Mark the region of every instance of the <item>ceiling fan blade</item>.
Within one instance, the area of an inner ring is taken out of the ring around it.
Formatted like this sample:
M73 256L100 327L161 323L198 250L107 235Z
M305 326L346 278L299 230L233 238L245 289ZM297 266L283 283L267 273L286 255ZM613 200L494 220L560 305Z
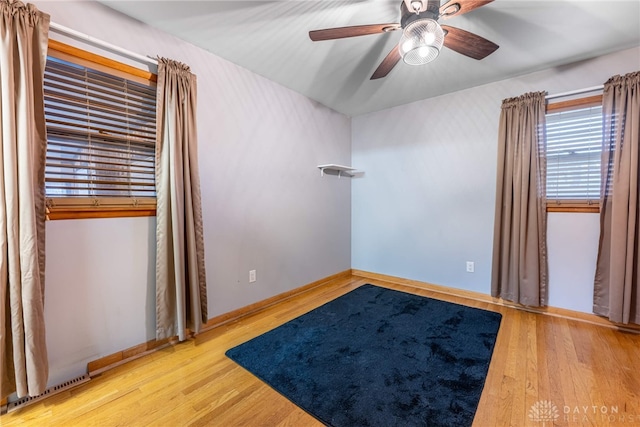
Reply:
M386 76L394 67L398 63L401 58L398 45L396 45L389 53L384 59L375 71L371 77L370 80L378 79Z
M329 40L352 37L389 32L394 31L401 28L400 24L396 23L389 23L385 24L379 24L355 26L342 27L327 29L309 31L309 36L312 41L316 41Z
M500 47L498 45L482 37L459 28L452 27L443 25L442 28L446 33L443 45L463 55L479 60L484 58L492 53Z
M440 19L447 19L467 13L473 10L492 2L494 0L451 0L447 2L447 3L440 7Z

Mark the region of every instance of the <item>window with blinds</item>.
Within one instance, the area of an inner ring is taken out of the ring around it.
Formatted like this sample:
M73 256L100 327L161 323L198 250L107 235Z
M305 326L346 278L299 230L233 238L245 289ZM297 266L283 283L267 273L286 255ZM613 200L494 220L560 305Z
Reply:
M546 116L546 143L547 177L546 187L547 195L547 206L570 206L574 207L598 205L600 197L601 175L602 123L602 109L601 102L594 105L593 102L582 105L578 102L573 108L548 109Z
M122 77L121 73L111 74L71 60L49 56L46 63L44 86L46 127L47 131L47 153L45 175L46 196L49 207L109 208L126 207L155 204L156 87L152 84L146 84Z

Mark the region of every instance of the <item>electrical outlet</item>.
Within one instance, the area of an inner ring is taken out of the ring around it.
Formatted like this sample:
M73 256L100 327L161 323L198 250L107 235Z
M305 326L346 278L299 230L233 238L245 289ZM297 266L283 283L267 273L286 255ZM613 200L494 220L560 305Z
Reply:
M249 273L249 283L253 283L256 282L256 270L250 270Z
M473 273L474 271L474 262L472 261L467 261L466 264L466 271L470 273Z

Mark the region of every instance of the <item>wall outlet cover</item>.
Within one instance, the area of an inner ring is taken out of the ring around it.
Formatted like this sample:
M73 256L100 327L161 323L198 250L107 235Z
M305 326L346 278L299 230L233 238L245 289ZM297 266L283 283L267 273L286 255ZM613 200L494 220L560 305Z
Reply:
M473 273L474 271L474 262L472 261L467 261L466 264L466 271L470 273Z

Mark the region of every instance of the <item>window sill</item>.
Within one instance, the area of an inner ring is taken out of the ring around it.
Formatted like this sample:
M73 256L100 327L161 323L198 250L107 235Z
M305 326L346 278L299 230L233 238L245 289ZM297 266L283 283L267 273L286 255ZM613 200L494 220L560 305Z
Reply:
M94 207L49 207L47 213L47 220L83 219L100 218L114 218L137 217L147 217L156 215L156 210L155 206L144 206L142 207L102 207L98 208Z
M574 206L549 204L546 208L546 212L559 213L599 213L600 211L599 205L592 205Z

